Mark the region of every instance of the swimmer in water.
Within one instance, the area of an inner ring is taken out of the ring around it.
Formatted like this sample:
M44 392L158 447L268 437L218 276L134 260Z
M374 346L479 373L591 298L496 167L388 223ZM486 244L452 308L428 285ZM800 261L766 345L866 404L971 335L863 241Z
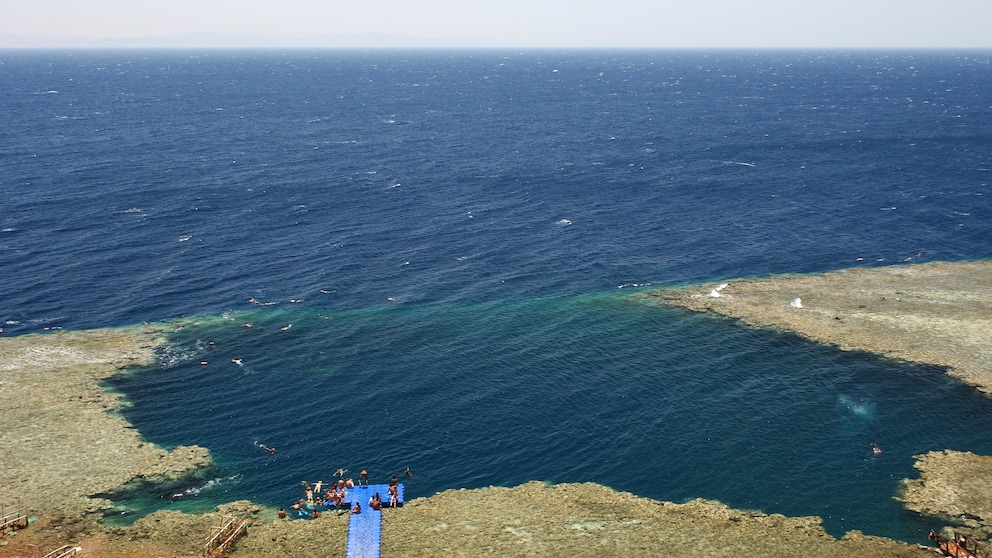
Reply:
M238 358L235 359L232 359L232 362L237 365L240 366L244 365L242 359Z
M883 450L875 443L873 441L871 444L873 454L876 455L881 454Z

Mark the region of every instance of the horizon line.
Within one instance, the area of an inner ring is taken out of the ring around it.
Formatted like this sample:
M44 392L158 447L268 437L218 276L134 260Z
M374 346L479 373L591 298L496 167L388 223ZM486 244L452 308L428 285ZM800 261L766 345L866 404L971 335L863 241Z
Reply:
M437 38L381 33L332 34L291 37L250 33L194 32L181 34L144 37L127 37L105 38L0 34L0 49L32 50L103 49L113 48L136 49L518 49L647 50L720 50L741 49L786 50L948 50L970 51L992 50L992 44L983 46L941 45L873 45L869 44L837 45L815 44L801 45L765 44L711 45L676 44L668 45L599 44L598 45L513 43L492 38L473 38L457 37Z

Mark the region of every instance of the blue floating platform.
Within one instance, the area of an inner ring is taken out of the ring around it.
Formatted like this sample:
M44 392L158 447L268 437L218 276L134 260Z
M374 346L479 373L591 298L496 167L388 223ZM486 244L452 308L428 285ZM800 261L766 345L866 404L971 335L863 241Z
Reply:
M347 548L347 558L379 558L380 554L381 534L381 511L363 507L361 514L350 514Z
M357 502L361 507L361 514L350 514L347 548L347 558L379 558L381 541L381 522L382 512L371 508L369 501L374 494L378 493L383 501L383 509L388 509L389 503L388 485L384 484L358 486L346 491L345 500L350 508ZM398 484L398 504L402 504L404 500L404 484Z
M384 508L389 507L389 499L388 484L376 484L374 485L366 485L356 486L351 489L347 489L344 501L350 504L359 503L363 510L367 507L370 499L374 494L379 493ZM404 502L404 484L398 483L398 504L402 505Z

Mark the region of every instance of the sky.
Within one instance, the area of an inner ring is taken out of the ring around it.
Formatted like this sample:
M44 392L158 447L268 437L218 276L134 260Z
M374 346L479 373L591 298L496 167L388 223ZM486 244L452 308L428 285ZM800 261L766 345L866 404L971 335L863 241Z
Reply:
M0 0L0 46L85 46L94 39L140 39L151 46L162 37L185 35L183 41L204 41L188 34L242 35L233 40L270 47L264 40L242 34L280 37L283 41L318 36L349 36L376 34L361 40L392 47L396 41L433 46L692 48L770 47L779 48L992 48L992 0L407 0Z

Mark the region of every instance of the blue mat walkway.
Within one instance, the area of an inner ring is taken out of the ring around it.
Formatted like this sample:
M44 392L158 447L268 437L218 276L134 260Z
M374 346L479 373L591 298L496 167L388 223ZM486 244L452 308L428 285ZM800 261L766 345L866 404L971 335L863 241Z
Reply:
M389 504L388 485L357 486L347 491L346 500L351 508L357 502L361 507L361 514L350 514L347 550L347 558L379 558L380 554L381 534L381 522L382 512L374 510L369 506L369 500L374 494L378 493L383 501L383 509L388 509ZM398 484L398 504L402 504L404 500L404 485Z

